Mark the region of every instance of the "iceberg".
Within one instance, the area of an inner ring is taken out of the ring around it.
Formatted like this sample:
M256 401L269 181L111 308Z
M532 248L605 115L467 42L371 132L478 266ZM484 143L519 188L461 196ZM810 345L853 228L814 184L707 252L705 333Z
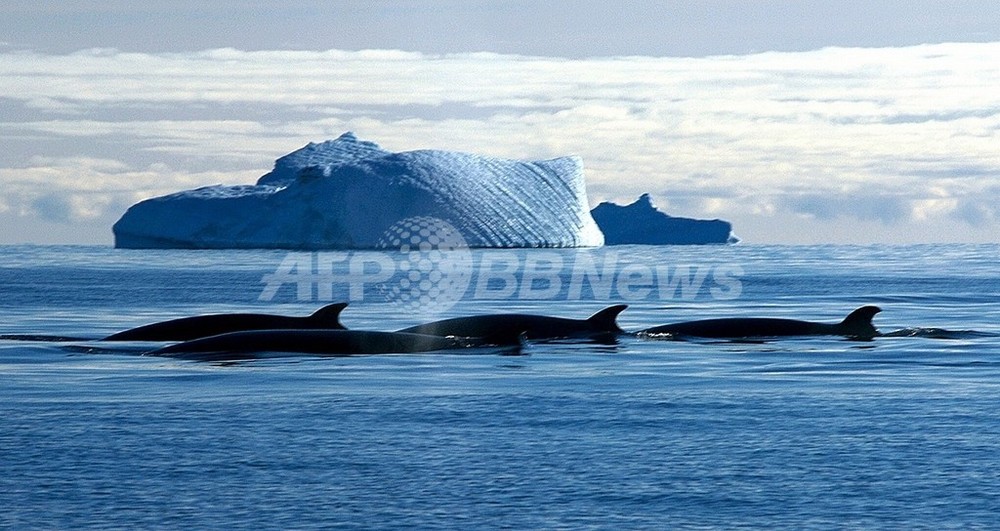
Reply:
M116 248L187 248L192 249L275 248L309 250L378 248L390 228L402 220L419 217L440 219L455 227L470 247L579 247L603 245L604 237L589 212L581 158L572 156L529 162L439 150L390 152L349 132L334 140L311 144L277 159L273 169L252 185L210 186L148 199L131 206L113 226Z
M656 209L648 193L642 194L634 203L624 206L608 202L601 203L590 212L603 234L607 245L641 244L662 245L693 244L717 244L736 243L740 240L733 235L731 223L721 220L701 220L670 216Z

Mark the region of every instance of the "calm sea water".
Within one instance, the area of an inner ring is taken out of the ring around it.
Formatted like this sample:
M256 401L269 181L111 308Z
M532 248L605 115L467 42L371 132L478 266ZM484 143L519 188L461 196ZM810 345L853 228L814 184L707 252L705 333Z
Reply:
M262 301L263 280L289 258L284 252L124 251L98 247L0 247L0 517L0 528L519 528L663 529L668 528L999 528L1000 503L1000 245L740 247L627 247L582 251L475 251L476 263L518 260L520 270L471 288L444 316L515 310L582 318L613 302L630 303L618 322L627 330L707 316L778 316L833 322L865 303L883 307L874 323L890 336L863 343L825 336L759 342L663 341L624 336L616 344L530 343L519 357L487 351L336 358L301 357L222 364L141 356L150 344L101 345L92 340L125 328L178 316L229 311L257 311L305 315L322 304L320 292L282 285L270 301ZM434 318L378 299L369 285L342 315L346 326L389 331ZM576 294L572 285L589 266L610 264L617 277L596 279ZM661 273L705 273L704 282L671 291ZM351 296L347 284L330 288L332 298Z

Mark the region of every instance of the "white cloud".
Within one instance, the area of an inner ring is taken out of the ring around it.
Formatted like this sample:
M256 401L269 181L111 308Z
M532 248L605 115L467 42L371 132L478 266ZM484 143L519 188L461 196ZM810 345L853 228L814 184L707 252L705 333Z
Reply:
M143 199L176 191L180 188L189 188L210 184L240 184L256 176L243 173L206 172L194 173L174 169L164 164L155 164L143 169L132 168L120 161L82 157L53 158L49 157L34 157L30 166L19 168L0 168L0 180L4 185L6 200L15 204L17 212L23 216L37 216L45 220L69 223L119 215L131 204ZM0 213L11 210L8 203L5 208L0 208Z
M270 160L307 142L332 138L349 128L394 150L441 147L518 158L544 158L573 153L584 157L593 203L606 199L629 201L646 190L679 215L710 215L743 221L770 234L740 234L750 240L797 239L795 224L767 228L766 220L800 216L842 224L877 224L892 228L911 223L935 223L1000 228L992 204L1000 201L1000 43L931 45L880 49L830 48L809 52L699 58L618 57L574 60L489 54L434 55L386 50L343 52L209 50L195 53L143 54L94 49L67 55L0 53L0 93L23 104L27 118L1 123L0 141L15 141L52 158L68 154L44 152L46 143L74 146L83 159L112 158L133 169L139 155L171 165L170 171L99 168L81 163L93 189L167 191L216 182L249 182L269 169ZM9 209L57 189L79 194L79 186L67 178L71 165L36 161L0 168L0 183L16 182L21 195L6 198ZM149 120L149 110L184 118ZM238 109L254 109L269 117L239 116ZM218 109L231 109L232 117L218 118ZM205 172L212 165L233 171Z

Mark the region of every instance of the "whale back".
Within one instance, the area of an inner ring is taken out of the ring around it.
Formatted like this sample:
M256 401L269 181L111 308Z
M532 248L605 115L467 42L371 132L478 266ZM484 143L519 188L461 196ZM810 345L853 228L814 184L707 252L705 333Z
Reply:
M460 339L407 333L329 329L285 329L281 330L254 330L228 333L186 341L151 351L146 355L180 357L205 360L248 359L257 357L254 353L296 353L337 356L423 352L476 346ZM208 358L201 354L213 353Z
M870 338L879 334L871 322L874 315L882 311L876 306L865 306L852 311L841 323L829 324L794 319L774 318L724 318L708 319L675 323L646 329L642 333L649 335L669 334L679 336L714 338L733 338L826 335L839 335L860 338Z
M700 320L680 322L649 328L641 332L647 335L654 335L667 334L684 337L721 338L779 337L784 336L810 335L819 333L825 325L800 320L777 318L717 318Z
M335 303L323 307L307 317L295 317L267 314L245 313L215 314L185 317L146 325L114 334L103 339L105 341L184 341L226 333L252 330L275 329L346 329L339 321L339 315L348 303Z
M397 332L437 335L480 338L503 344L523 336L528 339L541 340L580 337L604 336L609 334L616 335L622 332L615 321L618 316L628 305L617 305L603 309L587 319L573 319L527 314L497 314L452 318L419 325L403 329Z

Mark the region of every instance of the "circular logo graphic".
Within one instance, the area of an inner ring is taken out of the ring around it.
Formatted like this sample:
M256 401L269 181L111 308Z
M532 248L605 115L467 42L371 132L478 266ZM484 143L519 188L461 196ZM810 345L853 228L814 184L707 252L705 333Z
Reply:
M446 221L433 217L419 216L404 219L393 224L379 240L377 247L388 250L398 250L400 254L396 259L396 275L379 286L381 293L391 302L421 313L437 313L447 310L464 296L470 282L472 271L472 255L465 240L457 229Z

